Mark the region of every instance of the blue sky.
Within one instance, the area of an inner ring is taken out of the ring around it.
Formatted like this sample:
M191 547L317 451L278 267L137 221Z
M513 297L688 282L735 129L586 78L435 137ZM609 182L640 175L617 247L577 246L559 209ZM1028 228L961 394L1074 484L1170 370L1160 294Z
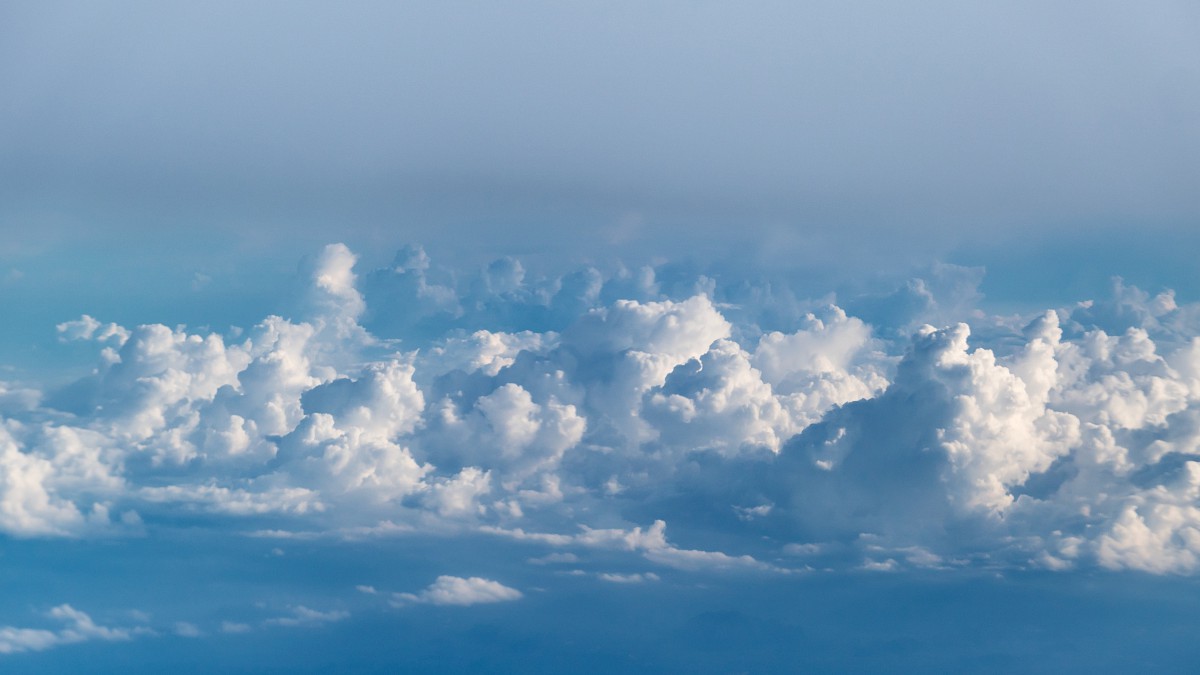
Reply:
M688 3L114 3L9 3L0 11L0 454L0 659L28 671L241 672L615 672L1089 671L1142 664L1177 672L1194 663L1192 603L1200 551L1200 294L1193 259L1200 242L1200 12L1188 3L1092 4Z

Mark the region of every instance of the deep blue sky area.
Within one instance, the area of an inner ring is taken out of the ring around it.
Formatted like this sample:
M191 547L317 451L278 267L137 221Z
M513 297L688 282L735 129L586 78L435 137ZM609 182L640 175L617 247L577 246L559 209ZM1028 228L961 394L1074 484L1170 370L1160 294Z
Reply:
M307 672L611 672L615 671L764 672L1117 672L1132 669L1187 673L1197 657L1196 583L1190 579L1107 573L1066 575L1045 572L977 570L948 574L813 573L793 578L668 574L655 586L605 584L564 574L550 575L521 602L478 607L396 608L352 588L368 583L380 588L413 588L440 571L477 569L481 547L488 548L488 567L501 578L521 576L534 547L475 540L454 544L417 538L336 546L284 545L282 555L269 542L223 537L201 529L186 535L87 547L87 565L71 558L80 544L26 544L19 553L6 546L4 576L9 608L38 603L52 586L56 595L111 608L105 616L117 624L126 607L159 604L197 621L202 637L143 636L134 643L92 643L9 657L14 669L41 672ZM269 627L249 633L221 634L217 625L231 616L249 623L298 601L316 598L353 613L349 619L325 626ZM167 627L175 617L163 611L152 618ZM180 576L211 580L181 585Z
M1200 4L1185 2L503 2L13 2L0 6L0 672L699 672L1190 672L1200 653L1200 275Z

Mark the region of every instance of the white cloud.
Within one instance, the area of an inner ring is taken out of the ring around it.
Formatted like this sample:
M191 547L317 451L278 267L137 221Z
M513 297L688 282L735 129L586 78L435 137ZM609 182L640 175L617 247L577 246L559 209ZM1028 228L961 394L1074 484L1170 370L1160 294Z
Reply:
M124 486L121 479L113 475L114 469L101 459L99 448L89 444L105 442L86 432L66 427L31 427L10 421L0 424L0 513L0 530L18 536L76 535L88 530L103 530L111 527L108 504L95 498L116 493ZM23 437L34 445L27 448L17 437Z
M41 651L59 646L96 640L103 641L129 641L136 635L149 634L149 630L145 628L113 628L96 624L89 615L66 604L53 607L46 615L62 625L57 630L38 628L22 628L10 626L0 626L0 654L7 654L29 651Z
M866 571L875 572L889 572L896 571L899 567L898 563L893 559L889 558L881 561L877 560L868 560L863 562L859 568Z
M423 439L423 446L435 463L456 462L496 472L502 480L515 486L536 473L555 469L566 451L581 442L587 423L574 405L563 403L553 396L537 403L530 392L517 384L507 383L476 399L471 409L461 416L450 401L444 400L438 407L427 434Z
M60 338L94 345L96 371L69 386L43 392L25 385L0 388L0 529L11 536L94 536L139 530L142 519L198 512L212 518L276 518L267 531L296 538L358 538L415 532L460 533L485 530L559 547L606 548L682 570L780 571L770 556L797 552L775 541L858 541L862 560L929 567L963 559L1067 569L1090 565L1188 574L1200 568L1197 461L1200 456L1200 306L1183 304L1169 291L1152 295L1118 281L1110 298L1021 317L985 315L977 306L981 269L941 266L894 293L842 301L802 301L793 290L653 267L605 274L589 266L557 278L542 278L507 258L464 278L435 266L418 247L401 252L393 266L359 275L350 249L333 244L308 263L306 302L296 317L269 316L249 331L223 334L155 324L127 328L88 316L58 325ZM665 521L696 543L685 549L666 541ZM648 528L614 526L631 518L655 524ZM705 547L704 533L717 531L723 544ZM865 531L879 536L872 550L857 537ZM376 338L363 323L393 332Z
M619 584L636 584L659 581L660 577L651 571L646 573L634 573L630 574L614 573L598 573L597 578L603 581Z
M491 475L474 467L467 467L452 478L437 481L429 484L426 502L442 516L457 517L483 514L485 508L480 502L480 498L492 492Z
M732 556L719 551L681 549L668 542L665 535L666 523L660 519L647 528L637 527L629 529L594 529L583 526L580 533L572 535L535 532L527 532L522 529L481 528L482 532L558 547L572 546L638 552L647 560L672 568L691 571L704 570L727 571L748 570L787 573L793 571L759 561L748 555Z
M770 385L762 381L760 373L751 367L748 356L737 344L727 340L717 340L705 354L672 370L662 387L655 388L647 397L643 414L659 433L659 441L685 451L712 448L722 452L735 453L744 446L762 446L777 452L782 442L798 430L789 412L775 396Z
M61 340L95 340L101 342L111 342L119 346L129 339L130 335L129 331L114 323L103 324L94 318L85 314L80 319L61 323L56 326Z
M557 345L557 335L551 332L542 334L530 331L522 331L518 333L494 332L486 330L478 330L466 337L448 337L421 355L422 370L427 378L459 370L468 373L480 372L489 376L496 376L502 369L513 365L517 356L521 353L542 354Z
M162 487L148 487L140 489L138 496L150 503L177 503L207 511L232 515L256 515L270 513L295 513L300 514L323 511L326 507L318 498L317 493L303 488L283 488L254 492L209 484L205 485L173 485Z
M556 552L535 558L531 558L528 560L531 564L540 565L569 564L578 563L579 557L572 553L560 553Z
M264 623L268 625L291 627L312 626L344 620L350 616L349 612L337 610L324 611L314 610L299 604L291 609L291 614L284 616L267 619ZM226 630L226 632L241 632L236 630Z
M398 593L393 595L393 602L399 606L412 603L461 606L512 601L524 597L521 592L495 581L477 577L464 578L444 575L438 577L429 587L418 593Z

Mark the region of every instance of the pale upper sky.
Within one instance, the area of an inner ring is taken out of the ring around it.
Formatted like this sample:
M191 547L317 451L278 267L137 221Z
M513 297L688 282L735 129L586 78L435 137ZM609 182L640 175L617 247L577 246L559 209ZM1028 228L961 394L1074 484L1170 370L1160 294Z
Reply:
M1200 208L1200 10L1192 3L922 3L916 8L887 3L336 3L16 3L0 7L0 196L5 260L69 240L131 237L134 243L156 230L251 251L290 248L288 258L337 239L368 249L416 241L472 259L496 253L673 252L683 248L706 256L734 245L769 262L816 264L833 256L855 266L945 257L966 246L1001 245L1054 232L1073 238L1100 231L1193 230Z

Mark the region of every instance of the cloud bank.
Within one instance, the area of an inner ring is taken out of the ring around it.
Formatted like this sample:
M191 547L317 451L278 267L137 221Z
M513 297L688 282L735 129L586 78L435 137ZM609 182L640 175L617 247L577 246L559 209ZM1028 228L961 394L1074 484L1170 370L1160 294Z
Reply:
M771 573L812 569L989 566L1131 569L1189 575L1200 565L1200 307L1115 282L1110 297L1019 315L991 315L978 307L978 271L943 265L885 295L808 300L767 280L717 278L668 264L636 270L583 268L552 279L530 275L518 260L503 257L474 274L436 267L418 246L404 249L386 268L361 271L348 247L332 244L310 263L304 311L221 333L161 325L119 326L87 315L57 325L60 340L92 345L95 370L63 388L5 384L0 402L0 530L11 537L101 537L130 535L181 518L216 519L235 529L281 536L375 536L417 531L467 537L506 536L567 555L591 549L633 554L663 568ZM516 599L520 592L487 579L443 576L423 592L397 596L410 603L457 604Z

